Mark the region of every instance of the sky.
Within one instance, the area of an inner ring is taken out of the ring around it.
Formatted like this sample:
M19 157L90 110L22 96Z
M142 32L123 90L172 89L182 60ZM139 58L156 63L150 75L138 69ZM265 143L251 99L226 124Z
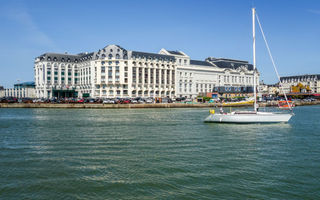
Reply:
M34 80L33 68L34 64L34 58L44 53L49 52L76 54L82 52L91 52L96 51L110 44L117 44L128 50L158 53L161 48L183 51L193 59L202 60L210 56L246 60L252 63L252 24L251 7L255 7L262 25L272 53L279 72L280 76L311 74L320 74L320 0L314 0L156 0L94 0L90 1L74 0L0 0L0 84L7 88L12 87L14 83ZM257 28L257 45L256 49L257 61L257 67L264 82L270 84L278 82L261 34Z

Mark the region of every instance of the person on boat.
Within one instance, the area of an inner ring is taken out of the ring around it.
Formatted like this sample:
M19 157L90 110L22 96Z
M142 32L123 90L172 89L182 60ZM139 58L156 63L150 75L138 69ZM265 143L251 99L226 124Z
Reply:
M259 110L259 104L257 102L256 107L257 113Z
M224 112L222 107L220 107L220 114L223 114Z

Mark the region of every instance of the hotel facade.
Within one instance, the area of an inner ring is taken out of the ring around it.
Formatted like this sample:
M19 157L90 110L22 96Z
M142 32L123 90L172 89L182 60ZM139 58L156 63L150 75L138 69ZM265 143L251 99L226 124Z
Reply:
M34 68L36 91L36 96L40 98L63 97L77 97L110 98L119 97L123 98L128 97L184 97L193 98L204 92L216 92L223 96L227 97L235 94L239 96L249 96L253 91L253 72L256 73L256 80L259 84L259 74L257 70L254 72L253 66L246 61L210 57L202 61L190 59L188 55L181 51L170 51L162 48L158 53L150 53L127 50L117 45L109 45L95 52L89 53L81 53L76 55L53 53L46 53L36 58Z
M309 89L310 90L299 91L306 93L306 92L313 93L320 93L320 74L305 74L307 75L288 76L279 77L282 84L284 92L286 93L290 93L295 92L291 89L294 87L298 85L299 84L301 84Z

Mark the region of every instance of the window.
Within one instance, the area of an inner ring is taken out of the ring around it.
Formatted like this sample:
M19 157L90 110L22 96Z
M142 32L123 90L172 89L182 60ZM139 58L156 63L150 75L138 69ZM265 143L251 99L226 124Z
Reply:
M112 65L112 61L109 61L108 64L111 65Z
M109 54L108 57L110 59L112 59L113 55L112 57L112 54Z
M120 55L118 54L116 54L116 59L120 59Z

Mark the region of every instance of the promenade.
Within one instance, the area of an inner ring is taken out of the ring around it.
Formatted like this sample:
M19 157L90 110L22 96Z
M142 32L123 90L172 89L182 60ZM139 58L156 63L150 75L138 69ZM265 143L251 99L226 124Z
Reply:
M111 104L83 103L71 103L61 104L55 103L57 104L47 103L0 103L0 108L56 108L73 109L71 108L78 109L117 109L140 108L196 108L215 107L219 107L224 105L217 103L167 103L145 104ZM320 104L320 101L306 102L300 101L302 102L295 102L296 107L297 106L312 105L316 105ZM278 105L276 101L271 101L273 102L259 103L259 107L265 107L276 106ZM252 106L252 104L245 104L241 105L229 105L224 107L245 107Z

